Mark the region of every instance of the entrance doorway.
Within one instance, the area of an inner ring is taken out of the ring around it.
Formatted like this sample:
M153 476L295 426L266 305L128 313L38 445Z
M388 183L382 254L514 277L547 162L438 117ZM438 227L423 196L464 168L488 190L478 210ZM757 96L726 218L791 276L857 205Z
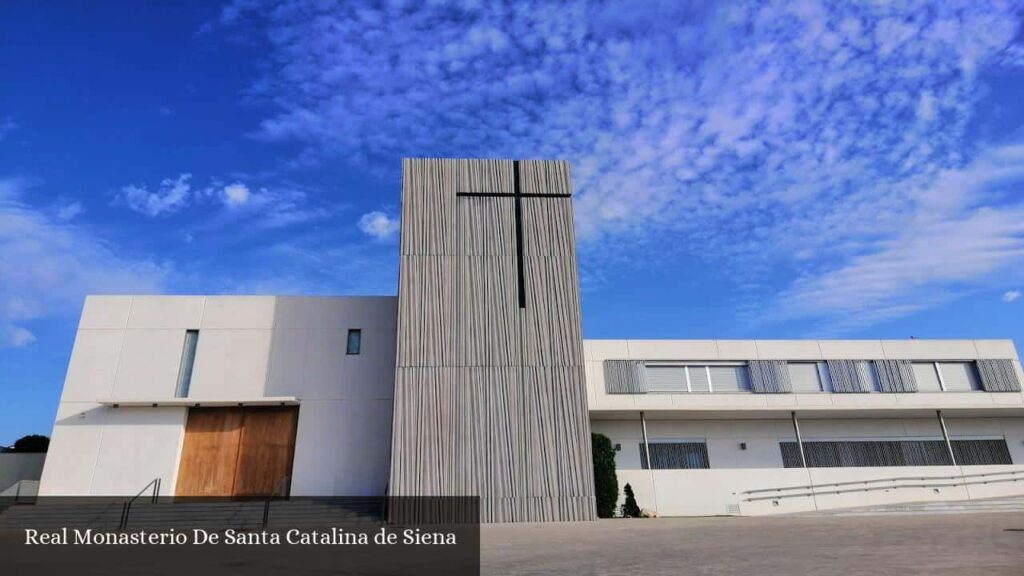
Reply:
M288 493L293 460L298 414L298 407L235 407L229 408L190 408L175 493L180 496L255 497Z

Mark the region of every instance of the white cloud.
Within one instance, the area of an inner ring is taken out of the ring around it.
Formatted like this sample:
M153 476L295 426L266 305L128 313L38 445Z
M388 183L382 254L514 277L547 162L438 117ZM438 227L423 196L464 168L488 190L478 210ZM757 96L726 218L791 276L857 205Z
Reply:
M28 330L22 327L8 324L9 325L0 325L0 348L9 347L21 347L29 344L35 341L37 337Z
M14 121L9 118L5 118L0 121L0 141L4 140L5 137L11 132L15 130L18 126Z
M359 229L366 234L378 240L385 240L391 237L399 231L400 225L399 219L388 216L386 213L379 211L372 211L361 216L358 222Z
M1011 290L1004 293L1001 298L1003 302L1010 303L1015 301L1019 299L1022 293L1018 290Z
M1008 194L1017 199L1024 186L1024 147L1011 146L992 150L964 169L944 171L928 184L906 193L913 201L900 215L898 224L837 266L822 269L821 263L781 294L779 313L791 316L826 316L850 326L862 325L919 310L956 296L956 288L982 283L994 274L1024 260L1024 203L999 203Z
M34 208L25 200L26 182L18 179L0 179L0 298L0 346L24 346L36 339L29 327L32 322L40 319L73 314L80 308L84 295L92 293L150 293L161 292L169 270L164 266L120 255L114 247L84 227L47 216L45 211Z
M241 183L235 183L224 187L222 194L223 200L226 205L230 207L237 207L246 204L250 198L250 191L248 187Z
M393 180L401 156L563 157L572 161L577 194L575 206L583 266L650 264L650 255L676 249L707 260L741 286L760 282L743 306L776 316L853 314L875 323L956 296L955 285L981 282L1020 257L1013 247L1020 196L992 194L989 167L1016 173L1015 162L998 159L1013 147L985 149L970 142L970 123L985 92L978 75L987 65L1013 66L1019 59L1010 57L1020 22L1013 6L989 3L828 3L775 1L756 5L665 3L643 8L632 2L570 2L554 10L544 2L520 2L499 11L475 3L410 11L397 4L349 2L334 6L298 0L261 12L248 0L226 7L221 24L244 21L264 24L273 52L251 94L278 108L260 124L260 138L304 144L303 159L341 158L370 167L385 165ZM951 251L962 271L925 271L917 256L928 247L918 237L940 242L948 233L963 244ZM859 295L839 282L866 280L868 290Z
M131 209L147 216L153 217L175 212L185 207L190 199L191 187L190 182L191 174L185 173L175 178L169 178L162 180L156 191L150 192L145 186L129 185L122 188L115 196L116 202L122 202Z
M75 201L58 207L57 212L57 219L64 221L68 221L73 219L80 215L85 210L80 202Z
M122 204L137 212L152 217L173 213L188 208L196 208L213 205L226 208L208 219L209 226L220 226L233 221L245 220L250 227L263 229L282 228L327 217L332 211L326 207L314 205L304 191L288 185L254 188L239 181L225 185L214 178L206 187L193 187L190 173L184 173L175 178L164 178L155 192L151 192L143 186L127 185L115 196L115 203Z

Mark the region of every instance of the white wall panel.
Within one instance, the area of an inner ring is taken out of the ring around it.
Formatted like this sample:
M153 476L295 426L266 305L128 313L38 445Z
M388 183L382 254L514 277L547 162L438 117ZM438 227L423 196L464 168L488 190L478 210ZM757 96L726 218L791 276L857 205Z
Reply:
M97 403L76 403L62 403L58 409L40 485L39 496L87 496L91 494L91 486L102 435L106 409Z
M271 296L207 296L202 322L201 329L268 329L273 328L276 297Z
M61 402L80 401L93 402L110 397L113 392L124 333L123 330L80 330L75 340L61 397Z
M135 296L132 303L131 311L127 324L127 328L156 329L196 329L200 327L206 296Z
M161 495L173 495L175 477L187 414L187 408L107 408L90 494L100 496L133 496L156 477L162 480Z
M244 329L231 330L206 329L200 331L189 397L199 399L250 399L264 396L272 330Z
M390 443L392 400L368 401L312 401L301 404L293 470L292 495L321 496L326 495L371 496L383 495L387 485L390 461Z
M133 298L132 296L117 296L91 295L86 297L79 323L79 329L124 329L128 320Z
M185 335L185 329L162 330L142 329L132 329L124 331L124 341L112 397L120 399L166 399L174 396L181 360Z

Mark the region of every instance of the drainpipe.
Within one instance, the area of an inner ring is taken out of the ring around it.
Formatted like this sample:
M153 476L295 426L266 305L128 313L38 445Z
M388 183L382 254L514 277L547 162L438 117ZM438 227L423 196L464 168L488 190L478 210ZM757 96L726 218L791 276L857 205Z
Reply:
M804 449L798 421L795 411L791 411L791 417L794 430L798 445L801 462L802 467L806 469L807 466Z
M645 453L649 471L654 503L654 510L657 514L658 509L657 498L657 492L654 473L653 469L653 465L650 454L646 424L645 415L644 411L640 411L640 419Z
M947 429L941 410L936 410L936 414L938 419L945 443L953 466L957 466L956 460Z
M795 411L791 411L791 417L795 435L797 440L801 462L801 464L807 474L809 486L815 510L818 510L817 502L813 484L813 479L807 465L806 458L798 421Z

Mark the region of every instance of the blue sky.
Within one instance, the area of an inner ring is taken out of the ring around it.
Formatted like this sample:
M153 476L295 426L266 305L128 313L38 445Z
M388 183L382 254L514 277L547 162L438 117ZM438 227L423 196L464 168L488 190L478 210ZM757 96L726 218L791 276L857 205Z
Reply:
M0 10L0 336L0 444L28 433L49 433L82 300L86 293L253 293L394 294L400 157L424 156L567 158L573 163L586 337L791 338L998 337L1024 343L1024 40L1020 2L769 3L593 2L283 2L240 0L230 4L20 3Z

